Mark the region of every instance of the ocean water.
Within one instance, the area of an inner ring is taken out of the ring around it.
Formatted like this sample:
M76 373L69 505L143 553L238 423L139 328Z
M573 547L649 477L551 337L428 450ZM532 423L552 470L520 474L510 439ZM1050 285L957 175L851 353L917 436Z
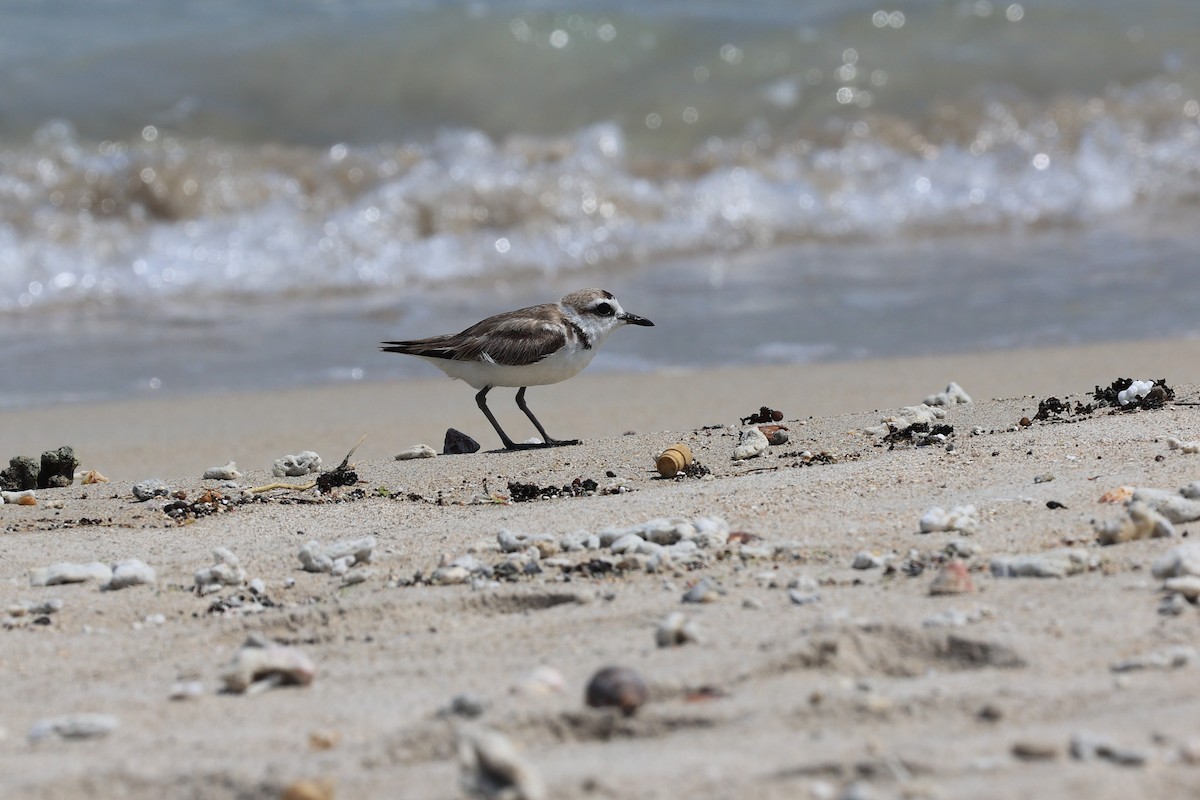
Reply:
M781 363L1196 334L1200 276L1200 2L1087 0L861 2L857 0L437 2L433 0L20 0L0 5L0 311L0 408L167 393L194 393L439 374L420 362L376 353L378 340L454 331L491 312L549 300L579 286L604 285L659 327L611 339L592 369L636 370L734 363Z

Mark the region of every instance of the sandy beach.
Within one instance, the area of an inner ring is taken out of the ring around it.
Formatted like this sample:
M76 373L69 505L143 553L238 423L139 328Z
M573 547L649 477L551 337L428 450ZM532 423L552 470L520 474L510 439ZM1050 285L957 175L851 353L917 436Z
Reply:
M584 438L576 448L501 453L467 386L444 379L37 409L0 414L2 460L67 445L111 483L36 491L37 505L0 505L5 702L0 710L0 797L27 798L464 797L460 750L488 730L507 738L529 777L506 796L581 798L845 798L1180 797L1200 794L1200 708L1194 690L1200 616L1182 594L1167 592L1151 567L1195 533L1196 522L1174 521L1174 536L1100 546L1095 525L1125 520L1129 486L1172 494L1200 479L1200 456L1168 445L1200 439L1200 341L1170 340L911 359L663 374L589 375L529 392L528 401L552 435ZM243 693L222 690L226 666L251 634L294 649L312 662L312 683ZM282 455L315 449L330 468L365 434L352 460L358 482L332 490L247 490L276 481L269 464ZM955 380L975 402L944 407L944 438L924 444L870 431ZM137 558L154 569L154 582L105 592L96 581L32 587L31 572L61 562L111 564ZM1163 409L1073 411L1119 377L1165 379L1176 395ZM646 702L631 715L583 703L588 678L608 664L634 669L647 684ZM764 405L782 411L790 440L742 462L733 459L742 419ZM337 574L302 569L301 548L374 537L369 563L342 564ZM659 518L685 520L656 545L619 553L594 541ZM476 435L485 452L396 462L399 450L423 442L438 450L447 426ZM249 582L198 593L194 577L222 546L237 556ZM709 475L661 479L653 458L673 442L686 442ZM105 735L29 737L47 718L104 714ZM658 647L655 629L676 612L698 641ZM496 390L491 405L515 439L529 434L510 397ZM965 508L957 529L920 532L930 508ZM159 477L181 496L134 500L133 483ZM569 487L578 479L580 493L511 503L522 487ZM245 474L232 487L199 476L233 459ZM946 563L965 564L950 594L930 594ZM1067 400L1068 411L1035 420L1040 399ZM1063 577L1006 577L1031 562Z

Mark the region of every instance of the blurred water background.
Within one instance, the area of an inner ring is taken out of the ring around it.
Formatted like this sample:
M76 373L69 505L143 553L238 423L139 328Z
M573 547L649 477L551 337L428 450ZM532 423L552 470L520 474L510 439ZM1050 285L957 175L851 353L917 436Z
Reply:
M912 0L759 0L467 2L398 0L12 0L0 11L0 407L437 375L428 365L375 352L378 340L455 331L488 314L595 285L615 290L626 308L658 322L652 334L613 337L592 369L635 370L905 355L1197 334L1200 277L1200 4L1192 0Z

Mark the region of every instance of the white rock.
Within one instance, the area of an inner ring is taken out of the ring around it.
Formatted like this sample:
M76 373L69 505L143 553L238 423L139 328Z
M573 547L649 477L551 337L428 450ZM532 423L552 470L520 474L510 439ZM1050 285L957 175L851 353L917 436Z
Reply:
M696 623L681 612L672 612L661 621L655 631L655 640L658 647L668 647L682 645L688 643L703 643L703 638Z
M432 458L437 456L437 451L429 445L423 444L418 444L407 448L396 454L395 460L408 460L428 458Z
M1200 542L1194 541L1176 546L1154 562L1151 569L1152 575L1158 579L1165 579L1191 575L1200 577Z
M232 660L222 671L221 678L226 691L237 693L253 693L281 685L309 685L315 677L315 667L309 658L295 648L278 644L258 635L252 635L235 654Z
M610 546L610 550L614 553L618 554L633 553L639 552L640 548L646 542L641 537L634 533L627 533Z
M996 577L1021 577L1060 578L1087 571L1093 564L1087 550L1080 548L1060 548L1043 553L993 558L990 564L991 574Z
M1127 516L1116 520L1096 521L1094 525L1098 541L1102 546L1149 538L1172 538L1176 535L1174 528L1168 519L1145 503L1139 500L1131 500L1126 507Z
M29 489L20 491L0 491L0 504L8 503L11 504L22 504L22 500L26 500L28 498L32 498L36 501L34 490Z
M318 472L322 464L322 459L318 454L312 451L304 451L295 455L287 455L275 461L272 468L273 475L277 477L296 477Z
M765 434L756 426L743 428L740 432L738 444L732 457L736 460L742 460L756 457L769 448L769 442Z
M1195 481L1180 489L1180 495L1186 498L1193 499L1200 499L1200 481Z
M467 794L476 797L515 800L546 800L550 795L540 775L503 734L489 729L461 728L457 744L461 783Z
M565 552L574 552L588 550L598 549L601 545L599 536L585 530L579 530L562 536L559 542L560 549Z
M958 531L969 535L976 532L978 525L975 505L955 506L949 512L940 507L931 507L921 518L919 524L921 533L948 531Z
M1134 380L1130 386L1124 390L1118 393L1117 398L1119 404L1123 406L1127 405L1147 395L1154 387L1154 382L1147 380Z
M211 586L240 585L245 581L246 573L240 566L238 558L228 549L224 547L217 547L212 552L214 565L197 571L194 576L195 585L204 588Z
M1184 667L1196 661L1197 655L1195 648L1184 645L1178 645L1142 656L1122 660L1111 665L1110 669L1114 672L1124 672L1151 669L1174 669Z
M696 527L686 519L680 518L656 518L634 527L633 531L647 541L662 545L672 545L683 539L690 539L696 536Z
M1195 454L1200 453L1200 441L1183 441L1174 437L1168 437L1166 441L1169 449L1174 450L1179 450L1185 454Z
M924 400L924 404L928 406L944 406L953 405L961 403L971 403L972 399L957 383L951 382L943 392L929 396Z
M212 467L206 470L203 474L202 479L223 480L236 480L243 477L242 473L238 470L235 461L230 461L226 465L218 467Z
M350 566L371 562L376 544L375 537L369 536L358 539L345 540L326 546L315 540L309 542L301 548L298 555L304 570L311 572L327 572L342 575Z
M112 574L110 579L102 588L109 590L117 590L134 586L150 584L154 582L156 578L154 569L138 559L129 559L117 563L112 566Z
M718 517L699 517L692 520L695 531L694 542L701 548L723 547L727 542L731 531L728 523L725 519Z
M109 565L96 562L82 564L64 563L55 564L44 568L35 568L30 571L30 580L31 586L47 586L71 583L77 583L93 580L103 583L107 582L112 576L112 569Z
M1188 498L1179 493L1165 490L1148 488L1138 488L1134 490L1131 500L1140 501L1164 516L1171 522L1177 524L1200 520L1200 500Z
M105 736L114 731L119 725L117 718L109 714L81 713L46 718L36 721L28 733L28 739L32 742L38 742L53 737L71 740L94 738Z

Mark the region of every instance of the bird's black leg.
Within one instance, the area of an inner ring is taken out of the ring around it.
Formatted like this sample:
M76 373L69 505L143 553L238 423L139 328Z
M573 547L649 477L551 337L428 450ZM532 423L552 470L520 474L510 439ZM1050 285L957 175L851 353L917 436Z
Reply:
M514 443L502 429L486 404L486 396L488 392L492 387L488 386L477 393L476 397L477 405L490 422L501 439L506 449L521 449L518 445Z
M532 422L543 438L544 446L560 446L575 445L579 444L579 440L557 440L549 436L546 432L544 428L527 406L524 398L525 392L527 387L521 387L516 394L516 402L518 406Z

